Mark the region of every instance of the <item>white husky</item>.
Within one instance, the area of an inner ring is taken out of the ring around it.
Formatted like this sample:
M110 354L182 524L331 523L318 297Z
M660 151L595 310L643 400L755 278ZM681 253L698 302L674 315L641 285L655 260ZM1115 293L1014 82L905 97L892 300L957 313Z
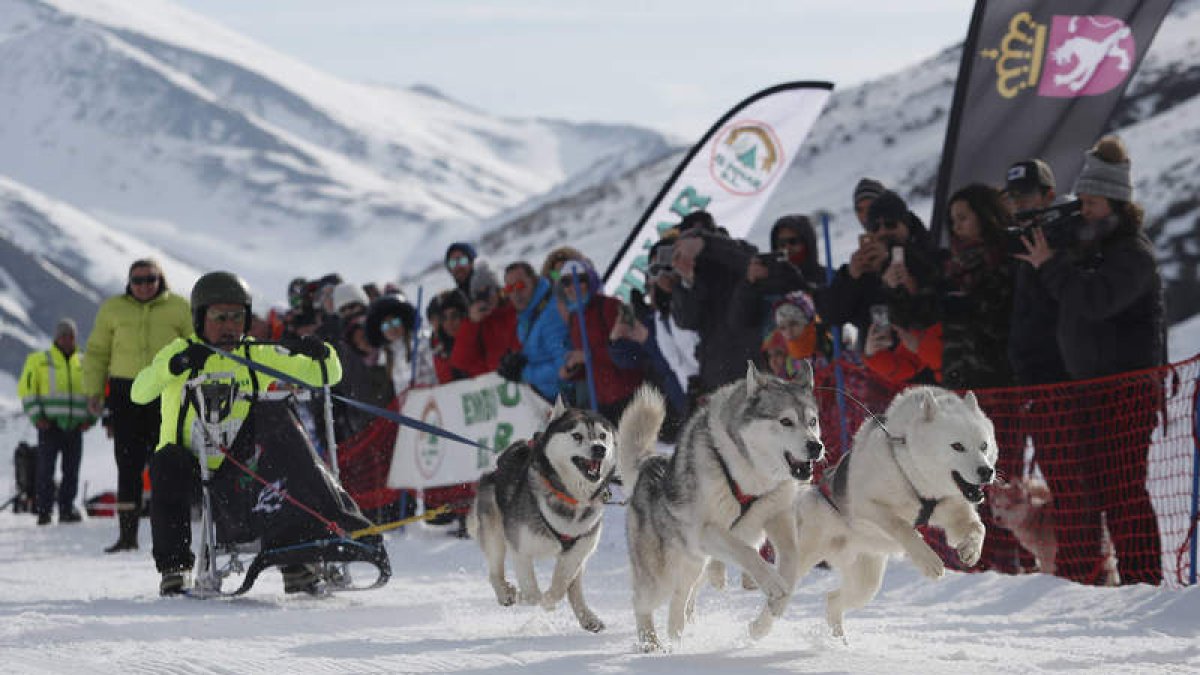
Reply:
M948 391L932 387L913 387L899 394L888 408L885 420L866 420L856 435L851 452L822 477L821 485L803 487L797 499L798 563L801 576L823 559L840 572L842 585L827 596L826 618L835 636L844 636L843 613L867 604L879 590L889 553L904 552L925 576L936 579L944 575L944 563L914 528L926 523L942 528L961 561L969 566L978 562L986 531L975 509L984 497L983 486L992 483L997 452L992 423L981 410L972 392L961 398Z
M618 465L628 493L627 540L632 565L634 605L640 649L647 651L663 649L652 623L655 609L670 599L668 630L671 640L679 640L699 581L710 556L736 564L751 575L767 597L767 603L751 627L752 635L763 636L786 606L796 579L794 503L798 480L811 480L813 462L823 457L811 369L806 369L798 381L788 382L760 373L750 364L746 378L717 390L684 426L674 457L656 455L654 451L663 413L662 399L651 389L640 390L621 419L618 429ZM765 533L780 551L778 571L760 557L756 548Z

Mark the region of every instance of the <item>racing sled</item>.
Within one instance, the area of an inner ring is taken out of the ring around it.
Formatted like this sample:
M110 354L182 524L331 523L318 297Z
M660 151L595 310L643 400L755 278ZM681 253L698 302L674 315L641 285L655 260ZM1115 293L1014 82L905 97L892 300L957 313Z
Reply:
M194 587L189 595L201 597L236 596L248 592L264 569L305 564L318 575L321 591L367 590L383 586L391 576L389 559L380 534L365 534L372 525L319 458L300 420L299 409L308 393L287 391L239 392L230 373L207 373L187 381L184 394L199 410L192 429L192 444L198 455L201 481L200 529L194 545L197 549ZM246 419L236 420L229 413L238 400L252 403ZM225 455L218 469L210 469L210 458ZM225 582L237 583L241 583L232 592L221 589Z

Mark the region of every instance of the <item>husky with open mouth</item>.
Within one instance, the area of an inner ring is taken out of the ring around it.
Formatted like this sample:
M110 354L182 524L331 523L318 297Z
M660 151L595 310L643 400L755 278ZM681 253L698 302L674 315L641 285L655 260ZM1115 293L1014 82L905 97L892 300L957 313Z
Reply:
M582 628L594 633L603 630L604 624L587 605L583 596L582 577L585 564L599 542L606 490L615 470L617 434L614 426L598 413L564 407L560 399L551 414L551 422L531 441L514 443L498 457L496 470L481 476L476 498L467 518L468 534L479 542L487 561L490 581L499 604L507 606L517 602L552 610L565 595ZM539 590L534 568L535 559L554 558L556 562L550 586L544 593ZM517 577L517 588L508 582L505 575L505 555L511 548Z
M984 487L994 482L997 451L993 425L971 392L963 397L936 387L912 387L899 394L890 404L883 419L867 419L856 434L851 451L843 456L837 466L825 472L819 485L803 486L796 501L799 567L802 575L823 559L840 573L842 585L827 596L826 618L835 636L844 636L843 613L868 603L880 589L889 554L905 552L919 571L933 580L944 575L945 564L915 528L926 523L944 530L948 541L964 564L971 567L979 560L986 530L975 508L984 498Z
M813 463L823 456L811 368L805 365L795 382L761 373L750 363L745 378L721 388L685 424L674 456L655 454L657 434L663 415L662 397L648 387L638 391L619 424L619 469L628 495L627 538L632 565L634 606L640 650L653 652L664 648L654 628L653 611L670 599L668 634L673 641L679 640L704 569L711 557L734 564L750 574L766 595L767 602L750 627L752 636L763 636L785 608L796 580L794 500L799 482L812 479ZM756 549L766 534L780 554L778 571L761 558Z

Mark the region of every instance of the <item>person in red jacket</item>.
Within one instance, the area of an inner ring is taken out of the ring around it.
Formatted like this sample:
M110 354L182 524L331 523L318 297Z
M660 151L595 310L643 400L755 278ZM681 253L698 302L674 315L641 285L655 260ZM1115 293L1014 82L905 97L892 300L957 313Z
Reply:
M450 363L453 368L464 373L469 377L474 377L497 370L501 359L507 353L520 351L521 346L517 336L517 313L511 302L500 294L500 284L497 276L484 259L477 259L474 264L474 270L470 283L470 301L467 320L463 324L455 341Z
M615 423L643 380L643 370L639 368L628 369L617 367L609 353L609 336L620 315L622 304L620 300L602 293L602 285L590 261L571 260L565 263L559 271L556 291L567 312L571 346L559 374L562 379L582 383L583 400L576 400L576 405L585 406L587 396L585 342L580 320L581 312L587 329L586 347L590 355L596 398L594 409Z

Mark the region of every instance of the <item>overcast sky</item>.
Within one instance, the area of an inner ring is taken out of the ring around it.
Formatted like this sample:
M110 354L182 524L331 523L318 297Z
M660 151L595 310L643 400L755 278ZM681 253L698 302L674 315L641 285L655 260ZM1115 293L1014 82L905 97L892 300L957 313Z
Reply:
M632 122L689 138L696 138L732 105L764 87L790 80L828 80L843 88L911 65L964 38L973 4L967 0L751 0L716 2L709 0L634 1L630 0L303 0L178 0L184 5L262 43L334 75L353 80L400 85L427 84L460 101L505 116L562 118L575 121Z

